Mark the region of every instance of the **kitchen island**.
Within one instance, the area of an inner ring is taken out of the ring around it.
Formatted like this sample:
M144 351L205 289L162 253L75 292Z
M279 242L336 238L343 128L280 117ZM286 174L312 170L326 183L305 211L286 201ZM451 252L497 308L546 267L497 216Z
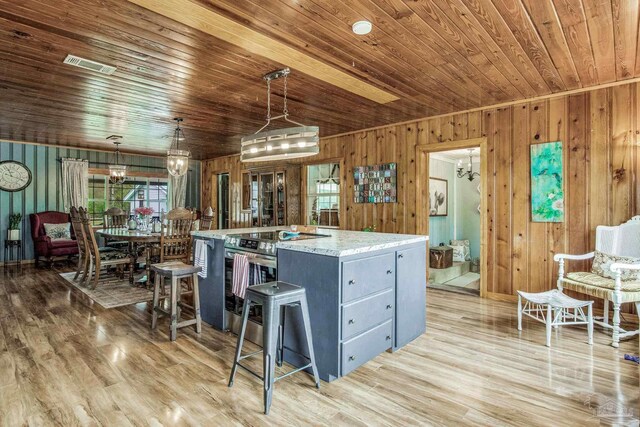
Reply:
M344 375L386 350L396 351L426 331L426 255L428 238L424 236L361 232L326 229L317 229L321 237L295 241L279 241L275 244L277 263L277 279L305 287L308 299L316 359L320 376L324 381L331 381ZM261 228L220 230L194 232L194 238L206 240L208 244L208 277L200 281L202 319L219 329L230 329L235 316L225 309L225 272L229 270L229 250L225 248L225 237L282 230L283 226ZM299 310L290 307L286 313L285 332L285 347L305 354L306 344L302 331ZM285 359L295 365L304 362L293 352L285 350Z

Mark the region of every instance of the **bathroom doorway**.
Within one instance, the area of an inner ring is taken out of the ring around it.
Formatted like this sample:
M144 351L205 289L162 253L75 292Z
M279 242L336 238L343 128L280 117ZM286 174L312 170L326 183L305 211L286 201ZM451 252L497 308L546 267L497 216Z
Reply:
M435 146L422 146L418 148L418 166L421 176L425 177L419 184L418 198L419 224L419 232L429 235L428 270L428 287L453 292L484 296L486 292L486 229L486 203L487 199L486 184L486 137L467 140L442 143Z

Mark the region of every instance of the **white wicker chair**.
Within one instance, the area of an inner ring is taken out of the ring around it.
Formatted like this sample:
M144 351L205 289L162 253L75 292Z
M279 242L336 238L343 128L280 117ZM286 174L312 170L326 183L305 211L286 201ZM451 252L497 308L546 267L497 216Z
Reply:
M615 275L615 279L608 278L589 272L572 272L565 275L565 260L587 260L593 258L595 253L591 252L583 255L556 254L553 260L559 263L557 286L559 290L567 289L604 300L604 316L594 318L594 323L613 330L612 337L612 347L618 347L621 338L627 338L640 333L640 329L631 331L626 331L620 327L620 306L624 303L635 303L637 311L640 312L640 282L627 282L621 280L622 270L640 270L640 263L629 264L615 263L610 265L611 272ZM640 216L634 216L631 220L618 226L597 226L596 231L596 250L608 254L630 257L640 257ZM609 324L609 301L613 301L613 323Z

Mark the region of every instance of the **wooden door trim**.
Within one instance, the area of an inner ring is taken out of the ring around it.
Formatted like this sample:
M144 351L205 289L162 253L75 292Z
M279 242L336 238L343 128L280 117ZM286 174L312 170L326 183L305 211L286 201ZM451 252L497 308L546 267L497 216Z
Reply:
M417 176L426 176L427 180L416 179L416 208L417 234L429 234L428 198L427 194L428 190L429 162L429 154L434 153L459 149L480 147L480 184L481 188L480 197L480 224L481 228L480 257L480 297L484 298L489 296L487 292L488 286L488 269L487 265L489 244L488 239L489 218L488 211L488 142L486 137L456 141L452 141L434 144L420 145L416 147L417 171ZM427 274L430 267L427 261Z

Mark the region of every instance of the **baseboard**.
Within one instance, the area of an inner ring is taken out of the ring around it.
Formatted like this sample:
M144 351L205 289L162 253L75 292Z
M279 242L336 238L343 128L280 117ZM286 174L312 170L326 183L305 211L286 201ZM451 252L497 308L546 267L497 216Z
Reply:
M509 302L517 302L517 296L513 295L504 294L491 292L487 292L484 296L485 298L498 301Z
M22 265L29 264L35 264L35 259L31 259L29 260L22 260L21 263ZM6 266L9 268L15 267L16 265L14 261L10 261L10 263ZM4 262L0 262L0 268L4 268L5 267L5 263Z

